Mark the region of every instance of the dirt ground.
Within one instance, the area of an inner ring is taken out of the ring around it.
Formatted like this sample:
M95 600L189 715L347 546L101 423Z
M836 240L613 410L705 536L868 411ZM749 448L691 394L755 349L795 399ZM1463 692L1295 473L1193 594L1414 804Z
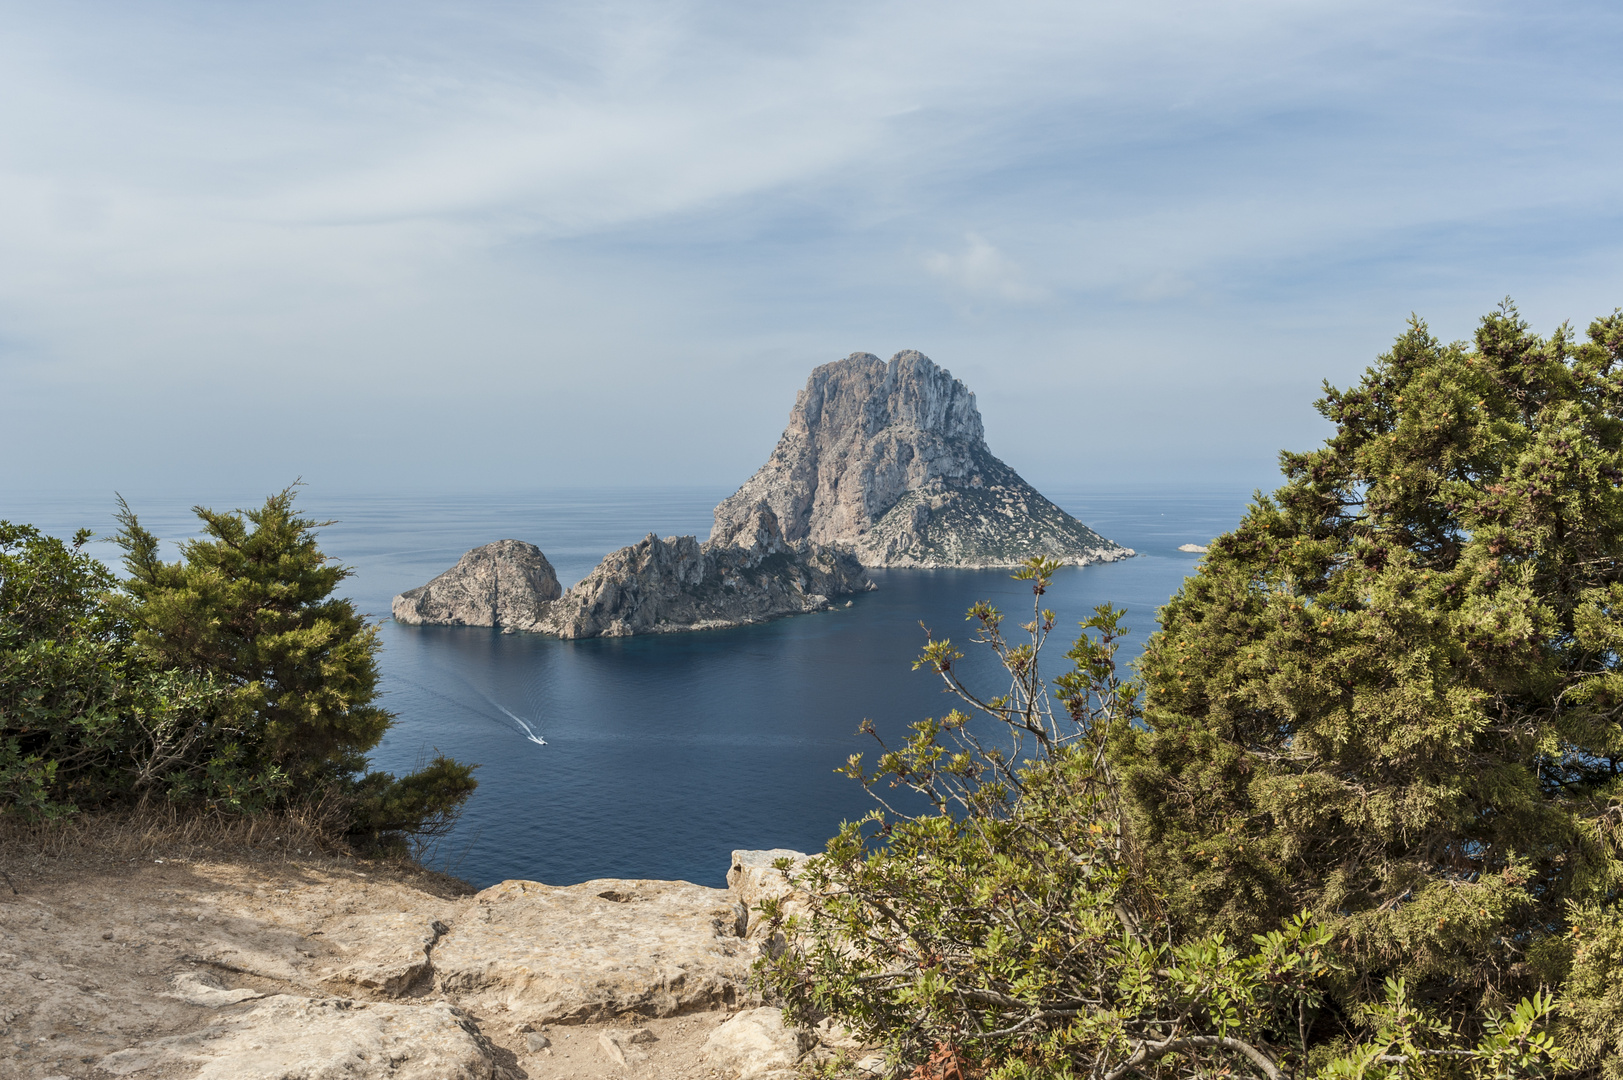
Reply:
M8 1078L111 1077L98 1063L107 1055L152 1039L196 1031L228 1014L253 1008L252 1001L209 1008L173 996L177 976L192 974L221 989L332 998L341 994L314 979L322 960L335 952L326 939L342 922L447 904L472 891L457 880L411 868L269 844L217 849L124 843L104 850L85 844L48 852L0 842L0 1076ZM470 1013L472 1022L495 1049L499 1075L534 1079L615 1077L709 1078L719 1074L699 1063L699 1051L710 1032L731 1014L721 1010L660 1019L622 1018L608 1024L554 1025L530 1033L503 1016ZM611 1059L602 1035L617 1030L633 1049L625 1065ZM140 1080L190 1077L192 1067L162 1066L133 1073ZM364 997L366 992L345 988L341 996Z

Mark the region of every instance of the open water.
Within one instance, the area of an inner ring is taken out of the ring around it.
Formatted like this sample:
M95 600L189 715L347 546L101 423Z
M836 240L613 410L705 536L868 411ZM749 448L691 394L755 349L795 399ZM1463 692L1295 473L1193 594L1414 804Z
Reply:
M732 849L783 847L816 851L844 820L857 818L875 805L857 783L833 773L851 754L875 749L856 729L866 717L894 744L911 722L952 708L935 675L910 669L924 639L921 621L942 637L967 638L964 611L978 599L990 600L1011 616L1007 628L1030 617L1031 590L1002 571L887 571L872 574L880 589L855 598L851 607L732 630L573 642L477 629L383 625L382 686L398 721L373 756L374 766L402 772L436 750L480 765L478 788L461 820L430 860L482 886L515 876L563 885L597 877L674 878L721 886ZM540 545L566 587L586 574L605 553L647 535L708 534L711 509L728 489L537 491L501 495L336 496L309 490L300 497L303 511L336 522L322 531L322 549L354 569L345 591L363 611L386 618L393 594L429 580L471 547L510 536ZM1136 654L1163 604L1199 558L1175 549L1233 528L1250 498L1249 490L1044 493L1099 532L1141 553L1120 563L1061 570L1043 603L1061 617L1045 671L1057 676L1077 623L1106 601L1128 610L1126 656ZM111 533L111 498L4 497L0 516L64 536L80 525ZM144 525L169 542L195 535L195 523L183 501L131 500ZM971 651L968 669L994 693L996 668ZM215 509L256 504L246 497L213 501Z

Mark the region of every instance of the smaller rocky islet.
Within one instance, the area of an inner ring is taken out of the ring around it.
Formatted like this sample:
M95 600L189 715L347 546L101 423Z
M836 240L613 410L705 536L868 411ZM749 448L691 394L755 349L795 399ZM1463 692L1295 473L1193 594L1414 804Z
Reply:
M536 545L508 538L478 547L464 554L455 565L425 584L396 596L391 604L392 616L397 622L414 625L427 624L529 629L534 627L563 592L552 565Z

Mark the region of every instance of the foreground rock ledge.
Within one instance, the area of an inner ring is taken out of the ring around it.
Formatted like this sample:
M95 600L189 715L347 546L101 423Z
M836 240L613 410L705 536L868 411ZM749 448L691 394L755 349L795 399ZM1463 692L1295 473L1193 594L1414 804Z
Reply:
M20 894L0 893L0 1077L124 1075L145 1080L326 1078L591 1080L637 1074L684 1080L781 1077L807 1054L826 1054L838 1035L787 1029L750 993L747 970L769 940L746 906L772 895L796 902L776 859L803 862L804 854L781 851L734 851L727 890L669 881L605 879L564 887L512 880L473 895L453 895L335 860L309 865L125 859L97 868L62 859L55 877L12 869Z
M532 1025L602 1020L625 1015L662 1017L736 1004L742 997L753 955L740 935L740 909L731 892L670 881L605 879L558 888L527 881L508 881L477 894L433 950L434 988L484 1011L500 1011Z
M278 1080L333 1077L402 1080L488 1080L495 1075L495 1050L461 1011L442 1001L423 1006L335 999L310 999L279 994L245 1012L223 1018L199 1030L108 1055L99 1066L113 1075L125 1076L176 1065L197 1065L193 1080Z

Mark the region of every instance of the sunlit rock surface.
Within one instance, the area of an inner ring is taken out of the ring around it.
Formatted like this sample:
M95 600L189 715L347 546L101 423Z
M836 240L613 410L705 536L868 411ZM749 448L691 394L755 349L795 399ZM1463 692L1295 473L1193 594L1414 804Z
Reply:
M425 584L394 597L391 614L398 623L481 626L515 630L532 630L547 608L562 592L554 569L537 546L512 539L487 544L465 553L455 566Z
M729 627L830 608L836 599L873 588L859 561L846 549L804 541L794 545L785 540L775 514L762 503L745 513L725 540L702 543L692 536L661 539L651 534L638 544L610 553L594 571L555 602L535 628L567 638L634 635Z

